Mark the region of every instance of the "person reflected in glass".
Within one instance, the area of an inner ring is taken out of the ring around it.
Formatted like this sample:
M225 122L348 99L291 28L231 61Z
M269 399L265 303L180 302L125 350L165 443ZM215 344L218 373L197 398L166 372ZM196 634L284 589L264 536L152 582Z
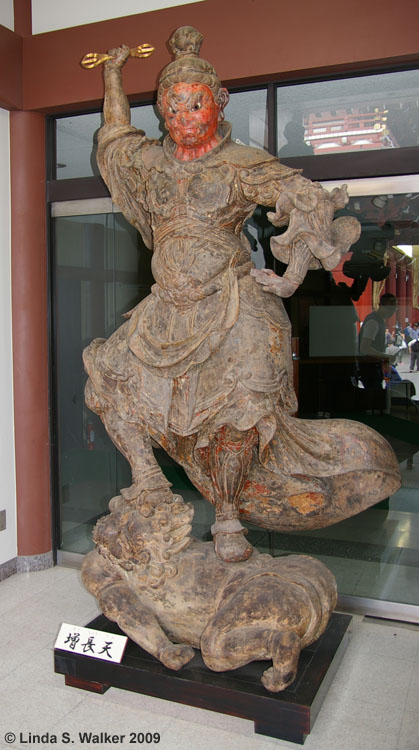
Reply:
M364 388L377 390L382 388L384 376L383 369L387 370L391 357L386 351L386 321L390 320L397 310L397 299L393 294L387 293L382 295L378 309L372 312L365 318L359 334L359 375Z
M404 335L401 330L400 324L396 324L393 330L394 346L398 347L398 351L396 355L396 363L400 365L402 364L403 356L403 352L407 347L405 340Z
M410 330L411 337L408 345L410 354L410 363L409 372L413 372L415 369L415 363L416 365L416 371L419 371L419 323L414 323Z
M314 151L311 145L307 144L305 140L305 127L297 120L292 120L286 124L283 133L284 137L287 139L287 143L282 146L278 153L279 158L314 155Z

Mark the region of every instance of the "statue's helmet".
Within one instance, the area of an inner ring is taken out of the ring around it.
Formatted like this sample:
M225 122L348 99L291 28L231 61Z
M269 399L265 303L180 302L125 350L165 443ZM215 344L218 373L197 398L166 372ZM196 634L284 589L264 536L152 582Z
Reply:
M206 85L212 92L216 101L223 104L224 98L219 96L220 91L226 91L221 88L221 83L214 68L210 63L199 57L199 52L203 39L203 35L191 26L185 26L176 30L169 41L169 45L176 58L163 69L159 82L157 102L160 110L162 109L162 100L164 92L177 83L200 83Z

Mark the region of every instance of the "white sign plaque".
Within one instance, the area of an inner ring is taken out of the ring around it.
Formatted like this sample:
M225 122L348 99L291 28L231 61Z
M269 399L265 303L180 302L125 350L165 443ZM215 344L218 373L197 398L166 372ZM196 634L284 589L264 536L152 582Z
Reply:
M61 627L55 643L55 648L61 649L82 655L96 658L111 662L121 662L128 638L126 636L118 635L66 623L62 623Z

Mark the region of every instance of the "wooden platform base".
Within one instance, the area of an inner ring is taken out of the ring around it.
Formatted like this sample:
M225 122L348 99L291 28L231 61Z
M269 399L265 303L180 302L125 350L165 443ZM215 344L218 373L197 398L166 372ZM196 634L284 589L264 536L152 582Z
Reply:
M257 733L302 744L313 725L347 646L349 637L348 628L352 618L348 615L334 613L323 636L315 643L301 653L297 678L291 686L281 693L269 693L260 683L260 676L267 667L267 662L254 662L239 669L223 673L215 673L206 668L198 650L192 661L177 673L167 669L157 660L129 640L122 662L117 664L54 649L55 671L65 675L65 684L103 694L111 686L252 720ZM102 615L88 623L87 627L112 633L121 633L118 627Z

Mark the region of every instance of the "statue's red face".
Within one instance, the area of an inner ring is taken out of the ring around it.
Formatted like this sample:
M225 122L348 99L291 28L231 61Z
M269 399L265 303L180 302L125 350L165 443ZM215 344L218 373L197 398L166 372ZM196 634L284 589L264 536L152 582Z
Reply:
M212 92L206 85L198 83L179 83L174 85L164 93L162 101L162 112L168 130L172 139L180 148L181 153L193 151L192 159L210 149L216 144L215 135L217 130L220 108L215 101ZM186 155L179 158L188 158Z

